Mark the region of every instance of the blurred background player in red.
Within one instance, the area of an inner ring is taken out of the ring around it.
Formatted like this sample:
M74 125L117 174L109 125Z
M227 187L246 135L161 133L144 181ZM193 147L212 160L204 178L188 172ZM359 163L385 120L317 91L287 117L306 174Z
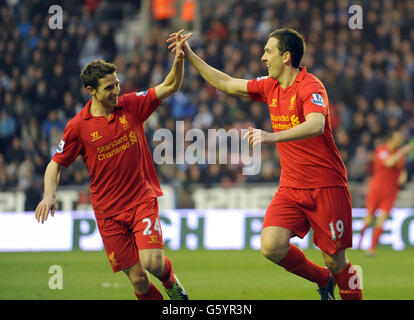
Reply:
M293 273L317 284L322 300L334 300L334 286L337 283L342 300L363 299L358 276L346 256L346 248L352 247L352 206L345 166L335 145L330 121L328 96L322 82L300 65L305 49L304 38L294 29L279 29L270 33L261 60L267 65L268 75L251 80L234 78L212 67L194 53L187 42L183 47L186 57L208 83L223 92L268 104L273 129L272 133L257 129L249 128L248 137L250 145L261 144L276 144L280 156L281 172L279 187L266 212L261 235L261 252L267 259ZM300 248L290 243L290 239L295 236L304 237L312 227L314 231L313 241L321 250L327 268L318 265L309 260ZM169 47L174 51L176 34L172 33L167 41L172 42Z
M182 44L191 34L177 41L177 51L170 71L162 83L145 91L120 95L120 83L115 65L101 60L93 60L82 69L81 76L82 83L92 97L85 106L66 126L60 143L44 174L44 195L34 212L37 221L43 223L47 220L49 213L54 216L56 205L56 191L60 176L62 166L69 167L80 154L88 170L91 183L91 199L100 234L113 272L124 271L133 286L136 297L141 300L162 300L163 296L151 281L148 272L160 280L166 292L172 300L188 300L188 295L173 272L172 262L163 253L163 238L160 224L157 199L162 193L144 132L144 123L163 101L176 92L182 84L184 72L184 54L181 48ZM183 30L177 33L177 40Z
M407 174L405 167L406 155L414 149L414 143L412 142L402 146L404 139L403 134L399 131L395 131L386 136L386 142L378 146L375 151L374 162L373 175L369 185L369 189L366 200L366 207L368 214L364 219L364 226L360 232L360 238L358 248L361 248L362 241L365 231L374 224L376 210L380 210L374 226L371 246L366 255L371 256L375 254L375 250L380 237L383 232L383 224L389 216L391 210L396 199L401 186L405 184L407 180Z

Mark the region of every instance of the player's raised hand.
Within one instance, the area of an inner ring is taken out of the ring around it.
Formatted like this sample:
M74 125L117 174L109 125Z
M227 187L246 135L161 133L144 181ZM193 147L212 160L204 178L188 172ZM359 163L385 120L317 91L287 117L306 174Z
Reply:
M399 149L401 150L405 153L403 154L412 154L410 153L414 152L414 138L410 139L408 143L407 143Z
M406 152L409 158L413 158L414 156L414 138L411 138L407 144L403 147L401 148L406 148L405 152Z
M253 147L258 144L268 144L275 143L274 133L270 133L262 130L249 127L249 131L243 136L243 140L244 139L248 138L248 141L249 145Z
M37 221L42 223L42 224L47 220L49 213L49 211L53 217L56 209L56 201L54 197L46 196L41 201L38 205L35 211L35 217Z
M187 41L193 34L194 33L188 33L187 35L183 36L184 29L181 29L180 31L170 34L168 40L167 38L166 42L171 44L167 47L172 51L170 52L176 52L176 57L177 55L180 59L186 56L190 50L191 50Z

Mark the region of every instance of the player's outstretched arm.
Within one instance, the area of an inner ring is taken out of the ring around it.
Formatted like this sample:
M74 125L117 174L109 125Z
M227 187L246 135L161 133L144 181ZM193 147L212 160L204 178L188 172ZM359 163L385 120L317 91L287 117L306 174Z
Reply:
M184 58L185 54L182 48L183 44L193 35L190 33L183 37L180 36L185 30L181 30L175 34L175 46L176 44L175 56L172 67L165 79L162 83L155 87L155 92L159 100L163 100L167 98L171 95L178 91L181 86L183 80L184 72Z
M48 219L49 211L53 217L55 212L56 206L56 189L60 178L61 166L57 163L55 161L51 160L48 165L45 172L44 179L44 197L38 205L35 211L35 216L37 221L43 223Z
M259 143L268 144L298 140L301 140L314 137L323 134L325 126L325 117L322 113L316 112L310 112L306 117L306 121L292 128L283 131L270 133L262 130L258 129L249 128L249 131L245 134L244 138L248 138L249 144L253 146Z
M398 151L391 155L383 162L386 167L393 167L398 163L400 159L409 153L414 150L414 142L409 142L398 150Z
M242 79L234 78L216 69L209 65L202 59L198 55L193 52L186 40L183 46L183 50L185 53L185 57L189 60L192 65L209 84L221 91L228 94L244 97L249 97L247 89L247 84L248 80ZM172 33L167 41L170 44L168 48L173 52L177 50L176 39L177 35L176 33Z

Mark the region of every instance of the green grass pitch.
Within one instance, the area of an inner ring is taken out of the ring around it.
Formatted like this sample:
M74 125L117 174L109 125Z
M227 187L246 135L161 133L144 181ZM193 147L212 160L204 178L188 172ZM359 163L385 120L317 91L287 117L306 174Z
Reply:
M43 299L63 300L67 299L84 300L95 299L134 300L135 296L127 277L121 272L113 274L104 251L92 252L74 251L72 252L46 252L0 253L0 299L22 300ZM202 300L317 300L319 296L316 291L316 285L289 273L263 258L259 251L251 250L234 251L182 250L175 251L165 250L172 261L176 273L185 287L191 299ZM403 251L393 251L387 248L379 248L376 256L369 258L361 251L348 250L348 256L353 264L361 266L363 273L363 294L365 299L383 299L402 300L414 298L414 278L412 274L414 252L411 248ZM60 265L63 273L63 289L49 289L49 279L55 274L48 274L51 265ZM304 251L306 255L315 262L322 265L323 261L319 251L313 248ZM161 288L159 281L153 278L157 287Z

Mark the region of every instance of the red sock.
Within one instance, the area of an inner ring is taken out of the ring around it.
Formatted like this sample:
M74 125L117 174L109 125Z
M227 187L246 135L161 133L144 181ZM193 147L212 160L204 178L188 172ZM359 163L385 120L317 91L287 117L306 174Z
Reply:
M342 271L334 275L335 281L339 288L339 292L342 300L362 300L362 294L360 282L358 275L353 267L351 263L349 263L346 268Z
M158 278L162 283L164 287L169 288L171 288L175 282L174 274L171 261L170 260L168 257L164 256L165 264L165 266L163 274L159 277Z
M291 243L287 254L278 264L288 271L308 280L317 283L319 286L324 287L328 284L330 276L330 271L326 268L320 266L314 263L306 257L302 250Z
M134 291L136 296L139 300L163 300L163 296L155 286L153 283L151 283L149 288L146 293L142 294L141 294L136 291Z
M375 227L373 231L373 235L372 240L371 250L375 250L376 247L379 241L379 239L383 231L382 227Z

